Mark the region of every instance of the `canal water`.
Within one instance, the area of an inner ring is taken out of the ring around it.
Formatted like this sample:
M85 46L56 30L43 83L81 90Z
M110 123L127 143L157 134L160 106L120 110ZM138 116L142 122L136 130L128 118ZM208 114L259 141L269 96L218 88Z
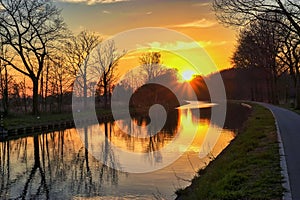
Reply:
M210 119L209 108L206 108L200 118L193 114L193 110L175 110L170 114L163 129L158 133L148 138L140 138L129 135L121 131L120 126L128 124L128 120L121 120L113 122L100 123L100 125L91 125L84 128L87 132L84 139L78 133L75 128L47 133L41 133L33 136L2 142L0 144L0 199L174 199L176 190L190 185L190 181L199 169L204 167L224 149L236 135L236 125L231 125L227 121L217 142L210 154L203 158L199 159L199 151L211 122ZM156 171L147 173L131 173L119 171L108 167L93 156L85 146L96 144L93 148L102 149L104 153L104 161L111 166L121 165L119 156L108 147L109 143L129 152L140 153L149 153L139 162L145 162L145 164L154 165L162 160L167 158L155 153L181 134L188 134L193 130L197 130L196 135L192 143L186 151L179 148L174 152L169 153L181 155L177 160L168 166ZM93 143L99 139L96 135L92 134L93 130L100 127L106 130L104 140ZM146 117L132 118L131 123L136 123L142 127L148 123ZM227 114L230 120L235 119L237 112ZM219 129L218 125L212 124L212 129ZM238 105L239 110L248 110ZM140 130L136 130L138 134L144 134ZM241 116L241 111L237 113Z

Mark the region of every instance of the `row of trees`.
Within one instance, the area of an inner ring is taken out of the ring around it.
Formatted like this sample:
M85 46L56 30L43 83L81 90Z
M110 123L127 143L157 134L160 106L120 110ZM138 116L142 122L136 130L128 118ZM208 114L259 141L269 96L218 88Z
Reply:
M290 77L285 83L287 88L293 87L293 91L289 91L289 96L295 98L295 107L300 108L300 75L299 71L300 63L300 2L296 0L276 0L272 1L264 0L255 0L251 1L245 0L215 0L213 6L219 20L226 25L240 28L238 40L238 44L234 53L232 60L234 67L239 68L247 69L251 74L255 75L252 79L252 83L251 90L260 89L261 84L258 84L257 71L260 70L260 74L267 74L264 77L265 82L263 85L268 85L269 101L275 104L279 102L279 87L288 76Z
M1 73L0 78L1 94L4 113L8 113L10 99L16 100L12 94L24 97L24 107L27 111L27 103L28 99L32 100L31 108L34 115L38 114L42 108L45 111L49 110L47 106L53 104L52 98L56 100L57 110L61 112L61 105L65 96L70 98L75 79L82 88L84 97L87 97L88 91L93 89L97 85L100 92L98 92L104 96L105 102L107 106L107 97L115 77L115 71L118 61L124 53L118 53L113 41L103 43L100 37L95 33L84 31L75 36L71 34L61 16L61 10L56 7L51 0L0 0L0 69ZM95 83L88 85L89 81L87 79L88 67L101 79ZM96 53L93 59L94 63L89 63L91 52L96 48ZM19 91L12 91L15 89L19 88ZM51 100L51 104L47 101Z
M45 62L48 57L53 54L59 40L63 38L64 32L66 30L64 22L60 15L60 11L51 2L44 0L33 1L17 0L18 1L10 0L2 0L0 3L1 10L0 15L0 28L1 46L6 50L1 53L1 60L6 63L3 65L8 65L25 76L29 77L32 82L33 90L33 113L38 114L38 92L41 75L45 67Z
M3 110L7 114L9 110L9 105L13 103L14 108L19 108L23 111L31 110L34 115L38 114L41 111L56 111L61 112L63 108L71 108L71 103L72 91L76 90L83 98L84 108L88 103L88 97L96 95L103 106L107 108L109 103L110 97L118 76L116 71L119 60L126 54L125 50L118 51L115 45L114 41L103 41L98 34L87 31L83 31L77 35L73 35L68 29L61 16L61 11L50 0L0 0L0 88ZM142 85L154 79L159 76L170 73L178 73L173 70L163 67L161 60L161 53L157 52L148 52L141 55L139 59L141 65L141 69L135 73L129 73L126 78L121 84L124 89L133 91ZM140 76L137 80L135 76Z

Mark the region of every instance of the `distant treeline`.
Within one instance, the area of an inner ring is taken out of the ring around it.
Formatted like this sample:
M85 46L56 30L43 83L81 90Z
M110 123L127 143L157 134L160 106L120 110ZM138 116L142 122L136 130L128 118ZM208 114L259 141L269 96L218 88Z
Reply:
M276 94L274 94L273 86L272 81L272 77L270 77L270 73L263 68L232 68L220 72L223 79L226 92L227 96L227 99L240 100L247 100L274 103L275 95L279 103L286 103L293 102L295 98L295 88L293 88L293 83L288 74L283 74L278 80L278 86L276 89Z

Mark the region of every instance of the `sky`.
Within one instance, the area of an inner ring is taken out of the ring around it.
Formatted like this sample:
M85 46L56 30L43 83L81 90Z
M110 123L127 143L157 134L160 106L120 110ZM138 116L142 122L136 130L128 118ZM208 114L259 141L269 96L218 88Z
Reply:
M62 8L62 15L70 30L76 34L83 30L87 30L99 33L102 38L107 38L131 29L147 27L158 27L170 29L186 35L190 37L205 49L205 50L214 63L217 69L221 69L230 68L230 58L234 49L236 35L235 31L218 23L211 6L211 0L56 0L55 2L59 8ZM170 53L162 56L164 65L170 65L179 69L182 74L188 74L186 71L190 70L185 61L175 56L172 57ZM189 55L197 56L197 52L193 50L193 46L188 46L191 44L180 41L172 41L173 48L181 48L186 50ZM160 47L167 44L157 42L149 45L152 47ZM203 61L198 67L205 69L207 64ZM201 73L208 74L214 70L208 69ZM130 60L130 65L139 65Z

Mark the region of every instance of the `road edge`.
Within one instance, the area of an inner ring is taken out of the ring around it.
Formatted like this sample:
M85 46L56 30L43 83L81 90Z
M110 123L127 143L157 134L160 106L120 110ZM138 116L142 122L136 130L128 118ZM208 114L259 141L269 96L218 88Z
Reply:
M277 136L279 144L279 148L280 160L280 165L282 170L281 173L284 178L282 185L287 191L285 193L284 191L283 200L292 200L292 197L290 184L288 171L287 166L286 157L285 159L286 154L285 153L281 135L280 126L279 128L278 122L274 113L271 108L269 108L267 104L257 102L257 104L261 105L269 110L272 114L274 118L277 131Z

